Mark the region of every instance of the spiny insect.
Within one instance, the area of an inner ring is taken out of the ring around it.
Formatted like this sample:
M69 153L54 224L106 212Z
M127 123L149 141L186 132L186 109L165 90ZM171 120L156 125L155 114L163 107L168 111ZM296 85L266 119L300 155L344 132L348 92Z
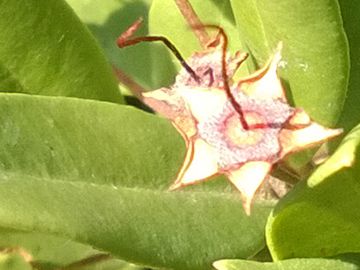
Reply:
M143 42L161 41L170 49L181 63L182 67L173 85L142 94L143 101L154 110L169 119L185 140L187 151L184 162L171 189L175 189L188 185L204 181L215 175L224 174L241 193L245 212L250 215L251 205L256 192L271 170L272 165L288 154L322 142L340 134L342 129L328 129L312 121L306 112L299 108L293 108L288 104L283 87L277 73L277 66L281 59L282 44L280 42L275 53L264 67L252 74L235 82L232 77L243 61L247 58L248 54L237 52L233 57L227 52L228 39L223 29L215 25L205 25L200 27L215 29L219 32L203 51L193 53L186 61L172 43L163 36L152 36L132 37L143 21L139 19L134 23L118 38L117 43L121 48Z

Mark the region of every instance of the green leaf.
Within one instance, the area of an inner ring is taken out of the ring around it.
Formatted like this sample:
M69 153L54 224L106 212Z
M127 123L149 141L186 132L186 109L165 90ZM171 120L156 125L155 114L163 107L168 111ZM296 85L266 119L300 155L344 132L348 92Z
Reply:
M283 58L281 75L289 94L296 105L302 107L317 121L325 125L335 125L340 115L346 95L349 69L348 49L337 0L322 0L310 2L306 0L295 1L279 0L274 1L260 0L245 0L241 1L231 0L234 14L242 40L253 55L259 66L262 66L274 50L279 42L283 41Z
M344 111L339 122L339 126L344 127L347 131L354 127L358 123L360 122L360 106L358 106L358 102L360 99L360 93L359 89L360 83L360 78L358 75L360 72L360 19L358 15L360 12L360 1L352 1L340 0L339 3L341 7L342 17L344 22L344 26L348 38L350 50L350 55L351 65L349 87L346 101L344 107Z
M171 182L180 164L179 157L184 155L181 140L169 123L165 120L129 107L108 103L69 98L41 97L3 93L0 97L0 141L3 146L0 152L0 160L4 163L0 167L0 227L28 232L52 234L91 246L98 250L109 252L118 258L144 265L176 269L207 269L216 258L246 258L255 254L264 247L263 230L271 205L256 206L251 217L244 215L239 194L216 192L169 192L164 190Z
M178 269L204 269L215 259L225 257L238 257L245 258L257 252L263 246L262 233L269 207L256 207L251 218L246 217L241 206L241 201L238 196L226 194L198 193L183 192L174 193L132 188L113 187L91 183L72 182L43 178L14 175L2 175L0 186L0 226L27 231L36 231L60 235L79 242L88 244L126 260L141 264Z
M149 27L151 35L159 35L167 37L179 50L185 58L190 56L194 52L203 50L194 34L191 30L174 1L169 1L153 0L149 15ZM242 46L240 41L229 1L220 1L192 1L193 8L203 23L219 25L223 27L229 37L229 48L232 53L238 50L242 51ZM173 82L176 74L176 70L174 70L174 62L178 70L179 67L178 60L173 58L171 54L164 48L158 48L159 50L153 53L153 65L154 79L157 86L166 86ZM240 72L247 75L246 63ZM209 31L210 37L215 37L216 33ZM163 57L158 57L160 53Z
M30 264L26 262L22 256L18 254L0 254L0 270L31 270L33 269Z
M139 186L146 187L167 188L175 177L185 153L184 144L180 136L167 120L158 117L138 110L131 107L120 106L115 104L78 99L66 98L33 97L19 94L1 94L0 99L0 142L2 146L0 150L0 170L11 172L20 172L25 175L43 176L70 181L90 181L94 183L133 187Z
M153 48L153 44L143 43L135 46L131 46L120 50L115 43L120 34L137 19L140 17L144 18L143 26L135 34L139 36L148 34L148 28L147 17L151 0L124 1L112 0L103 1L99 0L80 1L76 0L66 0L81 19L88 27L97 39L102 47L107 57L111 63L126 73L137 82L148 88L152 88L152 76L150 52Z
M317 259L314 258L310 259L292 259L270 263L261 263L252 261L236 260L223 260L215 262L214 265L217 270L318 270L322 269L327 270L356 270L360 269L360 267L356 265L338 260L326 259Z
M345 253L360 252L360 215L358 210L360 206L360 184L359 180L360 170L359 156L360 144L360 125L347 135L332 157L315 171L308 181L299 184L284 198L280 202L272 213L268 221L266 230L267 242L273 258L278 259L283 259L297 257L315 257L332 256ZM349 169L344 166L351 166Z
M44 95L69 96L118 102L122 101L116 81L106 60L96 43L94 39L63 0L52 0L40 2L35 0L6 1L0 0L0 91L7 92L18 92Z

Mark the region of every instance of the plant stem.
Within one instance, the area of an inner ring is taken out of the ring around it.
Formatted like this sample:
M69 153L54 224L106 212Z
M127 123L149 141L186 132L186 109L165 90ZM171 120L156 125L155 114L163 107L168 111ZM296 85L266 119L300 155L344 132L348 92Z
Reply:
M188 0L175 0L176 3L180 11L186 20L188 24L191 28L195 35L198 39L200 44L205 49L210 40L210 38L202 23L195 11Z
M96 254L81 260L70 264L64 267L59 268L58 270L67 270L78 269L78 268L90 265L93 265L97 263L112 259L111 255L110 254L106 254L102 253L100 254Z
M142 93L147 91L147 90L136 82L122 70L115 67L113 67L113 69L120 83L121 83L125 86L140 100L142 100Z

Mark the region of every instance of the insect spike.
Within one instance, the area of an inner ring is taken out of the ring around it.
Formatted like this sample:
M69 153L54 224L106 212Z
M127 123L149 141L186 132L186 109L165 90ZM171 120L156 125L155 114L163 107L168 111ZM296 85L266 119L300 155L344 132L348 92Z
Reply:
M188 65L182 56L177 48L166 38L162 36L143 36L131 38L134 34L140 27L142 23L143 19L141 17L136 20L133 24L129 26L129 28L120 35L117 40L117 44L119 48L123 48L129 46L135 45L142 42L150 42L159 41L163 42L168 49L170 49L175 56L181 64L194 79L198 84L201 80L194 70Z
M233 58L227 52L227 37L221 27L210 25L198 26L218 29L218 33L214 40L202 51L193 54L188 61L201 76L201 84L197 86L183 69L176 77L174 84L143 94L143 101L156 111L170 120L184 140L186 148L186 155L171 190L202 182L216 175L223 174L241 192L245 211L250 214L252 202L255 194L270 172L273 166L287 155L325 141L341 133L341 129L328 129L314 122L303 110L294 108L289 105L277 71L281 55L279 48L264 67L244 78L240 79L237 84L228 81L247 55L237 53ZM350 161L346 160L342 164L351 165ZM234 98L241 100L241 105ZM246 111L246 119L243 118Z
M222 47L222 76L224 87L224 89L235 111L239 114L239 118L242 126L245 130L249 130L250 128L246 120L240 104L237 102L231 91L229 84L229 80L227 72L226 63L226 54L228 43L228 39L226 34L223 28L219 26L215 25L208 24L204 25L200 25L195 27L202 28L211 28L219 30L218 35L219 35L223 38ZM211 46L213 45L212 43Z

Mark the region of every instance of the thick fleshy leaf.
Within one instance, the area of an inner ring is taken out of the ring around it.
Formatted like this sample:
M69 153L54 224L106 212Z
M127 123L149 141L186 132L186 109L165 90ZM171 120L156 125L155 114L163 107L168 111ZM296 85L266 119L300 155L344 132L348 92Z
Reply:
M33 0L5 1L1 0L0 5L0 92L18 92L45 95L70 96L118 102L123 101L110 67L95 41L66 3L62 0L39 1Z
M194 34L183 17L175 1L171 1L153 0L149 15L149 26L150 34L155 35L161 35L166 37L174 43L179 50L185 57L189 57L193 52L203 50ZM229 37L229 43L230 51L234 52L238 50L242 51L242 47L235 24L235 20L233 14L229 1L190 1L195 11L204 24L214 24L222 26ZM159 48L159 51L152 55L153 61L152 60L155 83L158 86L165 86L173 83L176 73L173 67L169 72L169 66L175 67L172 64L179 62L170 56L170 53L163 48ZM251 62L247 61L243 65L243 67L238 71L242 74L248 74L247 65ZM217 33L209 31L210 37L214 37ZM162 57L158 56L161 53Z
M90 245L124 259L141 264L178 269L203 269L217 258L230 257L234 258L238 257L245 258L254 254L263 247L263 228L269 207L256 207L251 218L246 217L241 207L239 196L213 193L191 193L150 191L145 189L116 187L91 183L71 182L46 178L25 177L14 174L2 174L0 186L0 202L2 206L0 210L1 226L27 231L36 231L55 234Z
M308 181L301 183L284 198L280 202L272 213L268 221L266 235L270 251L275 259L281 259L297 257L315 257L332 256L345 253L360 252L360 217L358 209L360 208L360 184L359 180L360 170L359 156L360 144L360 126L358 126L346 136L339 148L332 157L315 171Z
M0 142L2 146L0 150L0 170L11 172L20 172L26 175L51 177L71 181L89 181L100 184L110 184L116 186L136 186L156 188L168 188L175 176L182 158L185 154L184 147L180 137L167 120L142 112L131 107L125 107L115 104L71 98L34 97L18 94L1 94L0 99Z
M206 269L215 259L224 257L237 258L246 258L255 254L264 247L263 232L270 205L256 206L250 218L246 216L241 206L240 195L220 192L174 192L164 191L175 175L183 153L179 136L167 121L132 108L109 103L69 98L41 97L13 94L2 94L0 98L0 141L3 146L1 151L0 186L0 227L9 229L50 234L92 246L96 249L111 253L119 258L145 265L176 269Z
M354 264L338 260L330 259L290 259L288 260L280 261L272 263L263 263L251 261L239 260L223 260L215 262L214 265L217 270L318 270L322 269L331 270L356 270L360 269L360 267Z
M353 1L339 0L339 2L341 9L344 26L348 39L350 50L350 55L351 65L349 86L346 101L344 105L344 109L343 114L339 122L339 126L344 127L347 131L354 127L356 124L360 122L360 107L358 103L360 99L360 93L359 89L360 83L360 76L357 75L360 73L360 17L357 15L360 14L360 1Z
M282 41L284 46L281 76L284 80L287 90L291 90L291 96L296 105L304 108L314 120L325 125L334 125L339 117L344 103L347 86L349 68L348 49L345 35L343 30L339 7L336 0L323 0L310 2L303 0L294 2L283 0L270 1L264 0L245 0L241 1L231 0L234 13L242 40L257 62L260 67L267 61L268 57L275 49L278 42Z
M102 47L107 57L112 64L127 73L132 78L145 87L152 87L152 76L150 52L153 48L153 44L147 44L145 43L123 49L119 49L116 44L116 40L123 31L137 19L140 17L144 18L143 26L139 29L137 35L148 35L147 18L150 6L151 0L126 1L110 0L105 1L101 0L80 1L76 0L66 0L71 6L77 14L95 36Z

